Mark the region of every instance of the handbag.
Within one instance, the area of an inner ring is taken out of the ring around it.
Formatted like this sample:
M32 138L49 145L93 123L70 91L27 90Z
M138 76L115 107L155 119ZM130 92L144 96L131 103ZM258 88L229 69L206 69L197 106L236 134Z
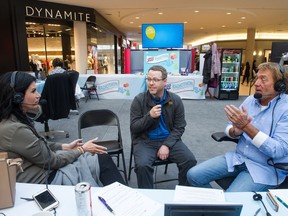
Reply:
M0 209L6 208L15 206L14 205L15 197L16 188L15 190L16 184L16 173L18 166L21 170L22 159L20 158L12 159L8 159L8 154L5 152L0 152L0 171L1 175L0 182Z

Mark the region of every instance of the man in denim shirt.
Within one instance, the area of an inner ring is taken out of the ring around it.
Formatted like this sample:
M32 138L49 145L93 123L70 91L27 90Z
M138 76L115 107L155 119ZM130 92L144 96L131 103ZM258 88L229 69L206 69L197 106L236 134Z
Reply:
M233 138L239 138L235 151L228 152L224 155L213 158L202 163L190 169L187 174L187 180L192 186L203 187L211 187L210 182L229 176L235 177L235 179L227 190L228 192L249 191L265 191L276 187L283 182L288 172L274 168L273 164L278 163L288 162L288 97L285 93L288 85L287 73L284 67L276 63L269 62L259 65L256 77L254 97L250 95L238 108L232 105L228 105L224 108L229 122L225 131L226 135Z

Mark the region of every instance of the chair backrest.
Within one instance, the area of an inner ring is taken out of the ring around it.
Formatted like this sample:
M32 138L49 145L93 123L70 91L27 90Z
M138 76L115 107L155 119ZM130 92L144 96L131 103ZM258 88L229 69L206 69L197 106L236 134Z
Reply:
M42 107L46 117L44 118L54 120L68 117L70 110L75 102L75 94L74 96L75 89L73 89L72 83L70 78L68 74L66 73L59 73L57 74L49 75L46 80L45 83L41 96L41 100L46 100L46 102Z
M88 88L95 87L96 85L96 76L89 76L86 81L84 86Z
M72 84L73 92L75 98L76 87L78 80L79 76L79 72L73 70L68 70L70 71L67 71L68 76L69 75L70 80ZM76 110L77 106L76 105L76 100L72 101L71 102L71 108L72 110Z
M96 126L116 126L118 130L117 132L118 136L118 141L121 142L121 146L122 144L122 138L120 126L120 122L118 117L113 111L106 109L100 109L96 110L89 110L85 112L79 117L78 122L78 137L80 138L82 137L81 130L82 129L91 127Z
M75 92L76 87L78 80L79 76L79 72L78 72L74 70L69 70L68 72L67 70L67 74L70 76L70 80L71 80L74 91L75 94Z

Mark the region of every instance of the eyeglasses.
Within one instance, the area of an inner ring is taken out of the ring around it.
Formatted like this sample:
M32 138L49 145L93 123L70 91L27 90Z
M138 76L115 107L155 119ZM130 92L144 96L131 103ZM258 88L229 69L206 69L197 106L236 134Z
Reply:
M156 78L151 78L148 77L147 76L146 81L150 83L152 81L154 83L160 82L161 81L165 79L165 78L160 79Z

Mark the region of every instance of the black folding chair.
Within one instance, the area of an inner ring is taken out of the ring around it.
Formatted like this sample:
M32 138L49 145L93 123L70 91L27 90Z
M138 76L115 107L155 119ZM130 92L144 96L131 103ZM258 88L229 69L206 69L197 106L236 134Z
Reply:
M154 178L154 182L153 182L156 186L158 183L162 183L172 181L178 181L178 178L171 178L163 180L157 180L157 167L162 165L166 165L165 166L164 174L167 174L168 166L170 164L175 163L171 161L167 159L167 160L156 159L153 164L153 165L155 168ZM133 160L133 152L134 146L132 142L131 143L131 149L130 156L129 167L128 176L128 180L130 180L132 170L134 169L134 166L132 166Z
M98 93L97 93L96 76L89 76L85 82L84 86L82 87L80 87L82 91L86 91L87 93L86 99L85 102L89 101L88 100L89 98L90 100L92 95L96 95L96 96L99 101Z
M126 183L128 184L126 168L124 153L120 126L120 122L118 117L115 113L110 110L106 109L101 109L97 110L90 110L85 112L79 117L78 122L78 137L82 139L82 134L86 131L84 130L90 131L90 135L93 130L93 134L97 134L97 130L105 130L105 135L108 131L109 140L101 140L97 141L97 144L107 147L107 151L112 157L115 156L117 157L117 165L119 168L119 160L120 154L122 157L123 170L119 170L123 172Z

